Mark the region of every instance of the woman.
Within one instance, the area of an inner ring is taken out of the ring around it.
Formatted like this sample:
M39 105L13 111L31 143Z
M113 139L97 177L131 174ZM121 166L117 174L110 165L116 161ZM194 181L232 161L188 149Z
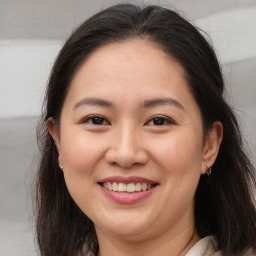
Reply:
M212 48L195 27L173 11L157 6L140 7L126 4L114 6L95 15L80 26L65 43L56 60L48 84L42 121L39 125L39 137L42 148L42 155L39 167L37 183L37 236L41 255L187 255L243 255L256 252L256 213L253 192L256 186L254 170L243 149L241 136L235 116L223 98L224 85L219 65Z

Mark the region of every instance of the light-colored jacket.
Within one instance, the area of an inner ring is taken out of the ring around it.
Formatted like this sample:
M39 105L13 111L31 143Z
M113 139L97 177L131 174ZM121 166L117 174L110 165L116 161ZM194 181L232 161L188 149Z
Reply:
M217 244L216 239L212 236L208 236L198 241L189 251L186 255L187 256L222 256L222 254L217 248Z
M217 248L217 244L216 239L212 236L208 236L198 241L189 251L185 256L222 256L222 254ZM88 247L89 243L86 243L84 246L82 254L79 256L96 256L96 248L90 250ZM89 247L93 248L92 243Z

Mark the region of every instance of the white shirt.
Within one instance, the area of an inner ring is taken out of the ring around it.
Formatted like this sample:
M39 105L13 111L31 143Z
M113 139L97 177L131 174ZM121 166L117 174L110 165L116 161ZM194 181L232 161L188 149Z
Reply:
M217 248L217 244L216 239L212 236L208 236L198 241L189 251L185 256L222 256L222 254ZM78 255L83 256L96 256L95 251L92 251L88 250L86 245L85 243L83 250L84 251L80 254Z
M198 241L189 251L185 256L222 256L222 254L217 248L217 243L214 237L212 236L208 236Z

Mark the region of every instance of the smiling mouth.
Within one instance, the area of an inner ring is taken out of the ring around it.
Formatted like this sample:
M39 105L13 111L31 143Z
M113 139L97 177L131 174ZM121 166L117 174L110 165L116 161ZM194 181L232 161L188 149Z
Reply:
M149 190L158 185L159 184L148 184L143 182L131 183L126 184L121 182L102 182L98 184L110 191L112 191L122 193L134 193L138 192L145 191Z

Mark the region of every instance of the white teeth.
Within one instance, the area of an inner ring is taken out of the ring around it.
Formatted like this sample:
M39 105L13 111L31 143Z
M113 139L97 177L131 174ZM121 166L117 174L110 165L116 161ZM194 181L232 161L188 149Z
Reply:
M129 183L131 184L127 184L127 192L135 192L135 184L133 183Z
M118 192L123 192L127 191L127 187L125 183L119 183L118 186Z
M142 183L142 190L145 191L147 190L147 184L146 183Z
M107 189L112 190L113 190L113 186L112 183L108 182L107 183Z
M151 189L153 186L153 184L141 183L129 183L129 184L113 182L106 182L102 183L102 186L107 189L111 191L120 192L128 192L130 193L144 191Z
M141 183L136 183L136 191L141 191Z
M118 184L115 182L113 182L113 191L118 191ZM103 184L104 184L104 183L103 182Z

